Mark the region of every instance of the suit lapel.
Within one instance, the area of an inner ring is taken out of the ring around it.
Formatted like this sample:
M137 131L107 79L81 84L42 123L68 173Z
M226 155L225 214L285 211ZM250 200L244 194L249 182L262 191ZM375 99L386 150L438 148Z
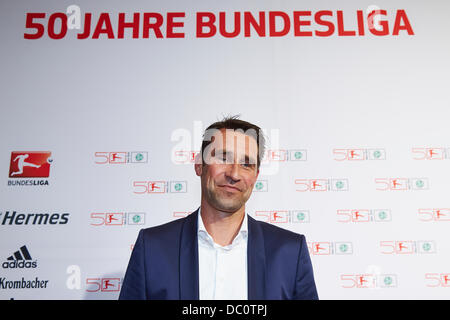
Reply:
M199 276L198 253L198 239L197 235L198 209L194 212L187 217L186 217L181 230L180 247L179 275L180 297L181 300L199 300Z
M247 256L248 293L248 300L261 300L265 299L266 271L264 237L261 229L256 220L248 216L248 233Z

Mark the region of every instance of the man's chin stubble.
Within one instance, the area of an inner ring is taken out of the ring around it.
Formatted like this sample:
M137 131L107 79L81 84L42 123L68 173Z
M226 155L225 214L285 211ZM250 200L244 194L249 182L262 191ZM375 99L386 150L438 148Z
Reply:
M229 201L224 201L220 199L218 199L218 197L214 195L210 195L210 203L216 210L232 214L239 210L245 204L240 202L232 201L232 203L225 203Z

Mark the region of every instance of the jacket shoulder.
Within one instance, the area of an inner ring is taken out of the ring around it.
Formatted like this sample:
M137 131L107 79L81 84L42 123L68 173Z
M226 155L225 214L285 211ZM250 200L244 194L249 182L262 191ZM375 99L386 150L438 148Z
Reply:
M158 239L165 240L169 238L173 240L174 235L180 234L182 227L188 217L185 217L156 226L146 228L142 230L144 238L144 240L152 240Z
M253 218L249 217L249 218L253 220L253 223L256 223L261 229L265 237L273 238L278 239L284 241L293 241L298 242L300 238L304 238L304 235L279 227L269 223L257 220Z

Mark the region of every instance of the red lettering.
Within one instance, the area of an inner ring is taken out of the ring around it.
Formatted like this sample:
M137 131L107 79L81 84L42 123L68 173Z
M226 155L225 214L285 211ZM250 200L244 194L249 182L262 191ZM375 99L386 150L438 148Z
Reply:
M44 27L41 23L33 22L33 19L38 18L39 19L45 18L46 13L27 13L26 20L26 28L29 29L36 29L36 33L24 33L24 39L38 39L42 37L44 33Z
M85 39L89 37L90 33L91 19L92 15L91 13L87 13L85 14L84 27L84 33L82 34L77 34L77 38L80 39Z
M389 34L389 29L388 22L385 20L379 21L379 25L382 27L381 30L377 30L374 25L373 20L375 15L382 15L386 16L387 14L386 10L373 10L368 16L368 23L369 31L373 34L379 36L384 36Z
M357 14L358 28L358 34L359 36L363 36L365 34L364 27L364 20L363 11L359 10L357 10Z
M217 33L226 38L233 38L238 37L243 29L245 37L257 36L262 37L282 37L288 35L292 25L294 37L308 37L312 36L327 37L334 35L337 29L337 36L365 36L365 23L370 33L376 36L386 36L390 34L387 10L377 9L366 15L363 10L356 10L356 25L353 17L353 21L344 21L344 10L296 11L291 11L292 15L283 11L260 11L256 14L249 11L228 13L224 11L218 13L208 12L196 12L196 38L207 38L214 37ZM185 34L182 29L184 25L185 12L168 12L165 18L161 13L151 12L144 12L142 19L139 12L130 13L127 21L127 13L119 12L117 23L117 39L123 39L127 29L135 40L141 37L140 30L142 25L142 38L148 39L152 31L155 38L185 38ZM61 39L65 37L68 31L68 19L72 18L63 12L57 12L50 15L47 23L37 20L46 18L46 13L27 13L25 26L24 39L40 39L47 30L50 39ZM105 38L114 39L115 33L109 13L105 12L99 14L98 20L94 22L91 13L85 13L84 20L84 29L77 34L77 39L88 39L92 28L92 39L98 39L103 33ZM395 21L393 27L392 35L397 37L403 29L409 35L415 35L405 10L401 9L396 11ZM344 22L349 23L353 28L345 29ZM162 30L164 22L166 22L165 30L166 34ZM336 21L332 20L336 12Z
M311 11L294 11L293 15L294 21L294 35L297 36L312 36L312 31L301 31L300 28L302 25L305 26L309 26L311 25L311 21L307 20L308 21L304 21L300 20L300 17L305 16L311 16Z
M240 12L235 12L234 15L234 25L235 27L233 32L227 32L226 29L226 16L225 12L220 12L219 15L219 31L222 36L229 38L235 37L239 35L240 31Z
M147 39L148 37L149 39L149 29L153 29L154 35L155 33L156 38L163 38L163 35L160 29L163 23L163 17L161 14L157 13L153 13L149 12L151 13L144 13L143 18L143 38ZM153 23L150 22L150 19L154 19L157 20Z
M134 39L139 38L139 26L140 14L138 13L134 13L132 22L125 22L125 13L119 13L118 26L118 39L123 39L124 37L124 29L127 28L132 28L133 32L133 36L132 36Z
M245 37L249 37L251 36L250 31L250 25L252 26L259 36L264 37L265 37L266 33L265 32L265 12L259 12L259 24L256 20L251 13L252 12L244 12L244 33Z
M316 36L327 37L325 36L330 36L334 33L335 29L335 27L333 23L329 21L323 20L322 21L322 16L331 16L333 15L332 11L318 11L315 15L315 22L320 25L327 26L329 30L325 31L320 31L316 30L315 33Z
M398 10L394 24L393 31L392 35L398 35L400 30L406 30L409 36L410 35L414 35L411 25L406 14L405 10ZM402 26L401 23L403 19L404 24Z
M67 31L67 15L64 13L54 13L49 17L48 26L48 34L51 39L61 39L66 35ZM55 33L55 22L57 18L61 19L61 28L59 33Z
M337 13L338 36L355 36L356 34L356 32L352 30L350 30L346 31L344 28L343 15L343 11L338 10Z
M196 19L196 36L199 38L203 38L215 36L217 29L214 24L216 19L215 15L213 13L209 12L197 12ZM205 27L209 28L209 32L203 32L203 31L204 26ZM205 21L204 21L205 16L209 20Z
M290 27L290 21L289 17L286 13L279 11L270 11L269 14L269 32L270 36L276 37L283 36L289 33ZM283 27L281 30L277 31L276 28L276 18L278 17L282 18L283 22L284 22Z
M174 28L182 27L184 26L184 22L177 22L173 20L176 18L184 18L186 13L182 12L174 12L172 13L167 13L167 28L166 37L169 38L184 38L185 34L182 32L174 32Z
M113 30L110 19L108 13L101 13L95 29L92 38L94 39L98 39L100 34L103 33L107 34L108 39L114 39L114 35ZM105 25L104 27L102 26Z

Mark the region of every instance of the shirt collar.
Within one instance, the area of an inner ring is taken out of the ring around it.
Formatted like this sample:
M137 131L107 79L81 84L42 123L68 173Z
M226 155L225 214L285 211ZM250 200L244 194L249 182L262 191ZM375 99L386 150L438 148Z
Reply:
M201 207L199 207L198 212L198 238L208 243L212 246L226 248L230 248L230 249L242 240L246 240L247 239L248 231L248 222L247 215L245 212L243 220L241 224L240 229L238 233L230 245L223 247L219 245L214 242L212 237L211 236L207 231L203 223L201 216Z

